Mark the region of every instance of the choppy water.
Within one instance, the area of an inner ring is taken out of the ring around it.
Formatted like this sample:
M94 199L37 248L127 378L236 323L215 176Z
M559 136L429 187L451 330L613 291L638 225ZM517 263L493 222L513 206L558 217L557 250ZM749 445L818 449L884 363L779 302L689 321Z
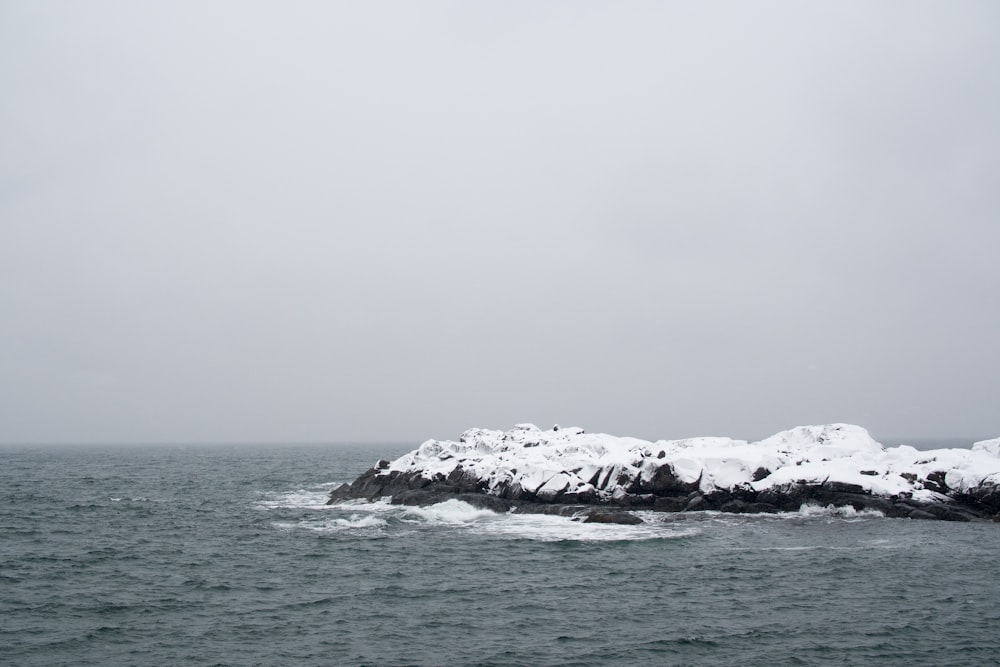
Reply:
M399 508L378 503L331 507L322 504L330 487L352 479L379 458L399 455L408 447L213 447L0 449L0 663L7 665L169 664L240 665L774 665L1000 665L1000 525L908 521L818 510L785 516L649 515L650 523L638 526L583 525L558 517L495 515L452 502L428 508Z

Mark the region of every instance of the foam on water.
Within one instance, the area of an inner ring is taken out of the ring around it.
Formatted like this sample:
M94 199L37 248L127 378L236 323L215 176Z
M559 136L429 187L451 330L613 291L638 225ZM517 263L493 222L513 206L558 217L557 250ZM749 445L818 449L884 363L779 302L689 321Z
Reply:
M321 509L325 508L330 490L328 484L308 489L300 489L278 493L268 493L263 500L257 502L258 507L264 509Z
M793 513L788 513L793 516L806 517L824 517L829 518L852 519L883 518L886 516L881 511L875 510L858 510L849 505L839 507L831 505L824 506L808 504L803 504L797 512Z
M586 523L571 518L551 515L523 514L507 514L500 520L476 524L471 531L477 534L522 539L544 542L576 541L589 542L635 541L687 537L700 533L699 529L692 527L681 527L659 523L648 523L633 525Z
M378 501L353 500L326 506L328 490L339 483L326 483L309 488L270 494L268 499L257 502L259 508L268 510L299 509L338 513L351 512L348 518L312 517L293 522L274 522L273 526L280 529L301 529L315 532L328 533L360 529L376 529L389 536L396 534L391 528L404 524L413 527L460 529L476 535L550 542L563 541L597 542L669 539L694 536L702 532L705 521L728 524L759 520L820 520L853 521L884 517L881 512L844 507L805 505L797 512L739 515L710 512L679 514L666 514L654 512L636 512L645 522L635 525L585 523L574 517L534 514L499 513L475 507L463 501L453 499L427 506L392 505L388 497Z
M460 525L470 524L480 520L504 516L492 511L476 508L465 502L454 499L424 507L420 506L406 506L402 514L402 520L418 521L429 524Z
M328 506L333 511L349 509L353 512L366 511L377 517L385 517L384 527L390 527L394 522L431 528L445 528L465 530L474 535L533 540L546 542L563 541L620 541L674 538L697 534L700 530L694 527L672 525L655 519L655 513L648 513L645 524L631 525L585 523L573 517L536 514L499 513L475 507L456 498L428 506L410 506L392 505L386 500L374 503L352 502Z
M272 522L272 526L281 530L290 530L301 529L316 532L326 533L365 529L381 529L389 524L386 520L373 515L363 516L354 514L347 518L338 518L318 520L310 519L294 522Z

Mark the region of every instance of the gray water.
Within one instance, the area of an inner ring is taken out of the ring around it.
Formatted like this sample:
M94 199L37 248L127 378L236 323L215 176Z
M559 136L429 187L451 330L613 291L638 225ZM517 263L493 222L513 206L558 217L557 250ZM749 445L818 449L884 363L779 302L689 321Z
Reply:
M612 665L972 665L999 664L1000 594L1000 525L908 521L818 509L784 516L649 515L644 526L583 525L560 517L494 515L452 502L428 508L401 508L380 503L327 507L321 504L329 488L352 479L379 458L398 456L409 446L313 446L231 447L193 447L0 449L0 663L7 665Z

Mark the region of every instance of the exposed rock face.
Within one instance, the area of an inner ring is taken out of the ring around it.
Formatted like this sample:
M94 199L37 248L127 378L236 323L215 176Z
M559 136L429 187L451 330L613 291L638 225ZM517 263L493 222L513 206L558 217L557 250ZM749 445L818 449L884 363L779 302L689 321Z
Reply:
M970 449L917 450L905 446L887 449L873 440L863 428L844 424L799 427L754 443L724 438L700 438L652 443L636 439L584 433L581 429L565 428L542 431L532 425L520 425L507 432L471 429L456 442L430 440L394 462L381 461L352 483L332 491L329 503L359 498L374 499L391 496L393 503L425 505L457 497L476 506L501 511L558 513L588 521L632 522L638 518L624 510L639 509L668 512L712 510L737 513L793 511L806 504L844 506L877 511L891 517L929 518L963 521L1000 516L1000 439L977 443Z

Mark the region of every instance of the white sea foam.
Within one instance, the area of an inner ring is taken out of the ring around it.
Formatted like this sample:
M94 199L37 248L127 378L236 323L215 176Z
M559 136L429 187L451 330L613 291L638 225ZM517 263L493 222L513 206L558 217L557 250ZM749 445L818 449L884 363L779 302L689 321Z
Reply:
M385 519L372 515L363 515L354 514L347 518L317 519L307 519L295 522L272 522L273 527L284 530L293 530L297 529L323 533L339 532L352 530L379 529L386 527L388 523Z
M469 524L481 520L504 516L492 511L477 508L465 502L454 499L424 507L420 506L406 506L402 513L402 519L407 520L414 520L430 524L439 524L452 525Z
M322 484L319 488L301 489L278 493L268 493L264 499L257 502L257 507L265 509L278 509L282 508L297 509L321 509L325 507L328 499L330 488Z
M545 542L574 541L588 542L633 541L689 537L701 533L699 528L687 526L671 525L663 523L647 523L632 525L593 523L584 523L569 517L549 515L521 514L507 514L498 520L478 523L471 527L473 533Z
M886 517L881 511L864 509L857 510L851 506L844 506L805 504L795 511L754 513L743 513L737 514L718 511L706 511L673 515L679 520L698 520L702 518L728 524L734 524L748 520L767 521L777 521L811 519L825 519L852 520L880 518Z
M823 506L811 504L804 504L799 508L798 512L787 514L793 517L797 515L801 517L826 517L846 519L879 518L884 518L885 515L881 511L868 509L858 510L849 505L843 506L835 506L831 505Z
M536 514L500 513L478 508L459 500L451 499L431 506L409 506L393 505L385 501L374 503L351 502L338 504L330 507L358 511L369 511L375 516L429 529L446 528L468 531L472 534L550 542L555 541L616 541L662 539L691 536L701 532L697 527L669 524L655 519L657 515L651 512L645 513L647 523L632 525L585 523L572 517Z

